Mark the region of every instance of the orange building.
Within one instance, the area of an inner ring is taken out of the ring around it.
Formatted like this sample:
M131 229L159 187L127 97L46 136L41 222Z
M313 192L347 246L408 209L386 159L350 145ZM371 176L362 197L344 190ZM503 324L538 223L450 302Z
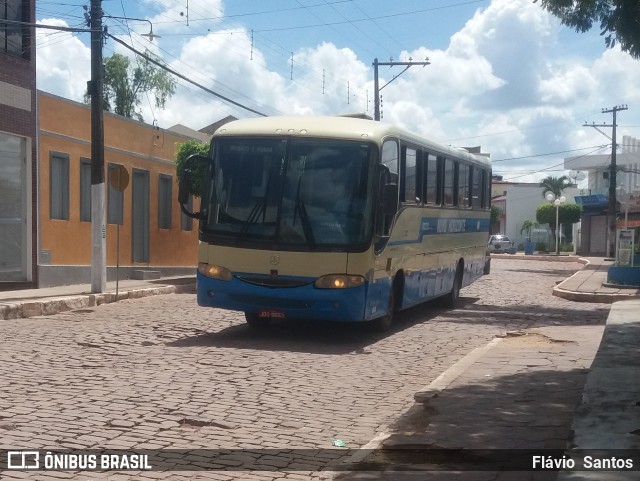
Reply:
M175 160L178 144L189 141L192 137L105 112L104 117L106 215L107 227L107 279L114 280L117 261L120 267L120 279L146 276L194 274L197 263L197 224L181 212L178 204ZM38 91L39 127L39 243L38 276L40 287L91 282L91 126L89 106ZM125 168L129 181L123 192L118 191L108 180Z

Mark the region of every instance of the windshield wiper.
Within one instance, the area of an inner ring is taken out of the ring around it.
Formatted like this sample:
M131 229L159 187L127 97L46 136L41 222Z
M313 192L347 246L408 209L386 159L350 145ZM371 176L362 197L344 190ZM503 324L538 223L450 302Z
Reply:
M236 243L239 244L246 235L251 225L257 222L258 219L261 213L262 217L263 224L266 218L267 202L269 192L270 180L269 180L266 187L264 196L257 201L246 220L244 222L236 240Z
M300 175L298 183L294 210L293 223L294 227L296 222L298 212L300 213L300 217L304 235L308 246L312 249L315 249L315 241L312 228L307 211L306 210L304 202L300 199L300 195L302 175Z

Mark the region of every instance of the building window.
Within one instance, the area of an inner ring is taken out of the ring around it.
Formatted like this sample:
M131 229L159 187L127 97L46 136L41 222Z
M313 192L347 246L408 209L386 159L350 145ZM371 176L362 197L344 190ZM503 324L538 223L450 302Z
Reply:
M29 58L29 27L24 25L5 23L0 23L0 51L19 56L23 58ZM29 22L29 2L24 0L2 0L0 3L0 19L12 22Z
M164 174L159 174L158 193L158 227L161 229L171 229L172 186L172 177Z
M181 230L186 231L192 231L193 227L193 219L182 212L181 213ZM189 194L188 200L185 207L189 212L193 212L193 196Z
M91 222L91 159L81 158L80 161L80 222Z
M69 220L69 156L63 153L51 152L50 157L50 219Z
M108 186L107 209L107 220L108 224L116 224L123 225L123 193L113 188L110 182L107 182ZM112 171L119 168L118 164L108 163L108 173L107 177L109 180Z

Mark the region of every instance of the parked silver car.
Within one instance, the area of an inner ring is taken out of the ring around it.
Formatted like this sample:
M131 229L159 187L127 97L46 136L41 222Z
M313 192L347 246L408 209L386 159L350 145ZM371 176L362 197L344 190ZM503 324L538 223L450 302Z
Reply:
M514 243L508 236L504 235L491 235L488 242L487 251L490 253L501 253L516 254L516 247Z

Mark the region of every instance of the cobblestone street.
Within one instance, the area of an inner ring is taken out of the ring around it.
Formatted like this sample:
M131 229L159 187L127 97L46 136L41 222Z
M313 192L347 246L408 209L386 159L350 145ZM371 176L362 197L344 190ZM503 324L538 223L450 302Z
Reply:
M165 295L125 301L51 316L2 321L2 349L0 353L0 447L7 449L73 448L146 449L297 449L332 449L332 440L343 440L348 449L362 446L391 425L414 405L413 395L472 350L509 331L566 326L574 328L604 324L610 305L574 302L551 296L552 287L582 266L572 263L493 259L491 274L461 291L461 307L451 311L428 304L400 313L394 330L380 335L361 325L318 324L284 321L262 331L248 328L241 313L199 308L193 294ZM117 481L155 479L321 479L317 472L276 470L261 472L107 472L75 473L66 471L33 473L8 471L0 474L0 479L107 479Z

